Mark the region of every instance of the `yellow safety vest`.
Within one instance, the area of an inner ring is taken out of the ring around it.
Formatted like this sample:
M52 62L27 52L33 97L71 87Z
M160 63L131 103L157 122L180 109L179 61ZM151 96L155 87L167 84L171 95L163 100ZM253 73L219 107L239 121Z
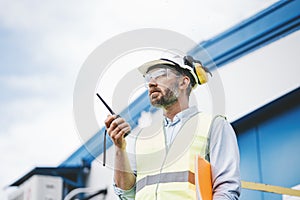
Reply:
M191 117L181 128L173 142L168 149L166 145L166 141L163 127L155 131L154 125L144 130L138 135L136 143L136 156L137 170L136 193L136 200L171 200L196 199L195 174L195 157L199 155L204 158L207 158L208 150L208 141L210 125L212 120L212 116L202 113L198 113Z

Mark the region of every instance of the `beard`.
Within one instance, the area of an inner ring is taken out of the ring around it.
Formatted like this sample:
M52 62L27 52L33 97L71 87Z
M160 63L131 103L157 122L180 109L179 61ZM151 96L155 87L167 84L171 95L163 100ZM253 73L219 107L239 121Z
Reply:
M162 107L166 108L172 105L178 101L178 89L177 85L175 85L171 88L167 88L163 91L161 90L156 90L154 91L158 93L156 94L150 94L150 100L151 104L155 107Z

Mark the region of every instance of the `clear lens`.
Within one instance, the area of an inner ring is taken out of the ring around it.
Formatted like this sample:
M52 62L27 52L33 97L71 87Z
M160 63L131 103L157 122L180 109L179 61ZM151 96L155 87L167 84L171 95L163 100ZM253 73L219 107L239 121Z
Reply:
M152 71L151 71L144 76L145 80L146 87L148 87L151 80L154 80L155 82L159 82L163 79L167 79L176 77L180 77L180 74L176 73L174 70L167 68L163 68Z
M167 69L160 69L156 70L152 72L147 73L144 78L145 78L146 83L148 83L152 80L150 79L154 79L155 81L160 78L164 76L167 76Z

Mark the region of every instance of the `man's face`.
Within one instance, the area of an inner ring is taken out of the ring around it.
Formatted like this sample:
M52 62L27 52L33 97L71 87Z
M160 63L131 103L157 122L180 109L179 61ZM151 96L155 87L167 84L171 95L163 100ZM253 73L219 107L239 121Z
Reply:
M154 69L149 71L145 77L146 83L148 87L148 92L151 104L156 107L163 107L165 108L172 105L176 102L178 101L178 96L179 92L178 85L178 77L180 77L180 75L175 70L168 68L156 68Z

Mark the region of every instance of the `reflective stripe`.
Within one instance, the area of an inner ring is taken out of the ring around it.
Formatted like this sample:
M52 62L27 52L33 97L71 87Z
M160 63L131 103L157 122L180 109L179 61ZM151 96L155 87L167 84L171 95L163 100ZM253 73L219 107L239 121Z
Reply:
M145 187L145 186L159 183L163 183L182 182L188 182L194 185L195 185L195 175L193 172L189 171L184 171L182 172L172 172L159 174L147 176L138 181L136 185L136 192L137 192Z

